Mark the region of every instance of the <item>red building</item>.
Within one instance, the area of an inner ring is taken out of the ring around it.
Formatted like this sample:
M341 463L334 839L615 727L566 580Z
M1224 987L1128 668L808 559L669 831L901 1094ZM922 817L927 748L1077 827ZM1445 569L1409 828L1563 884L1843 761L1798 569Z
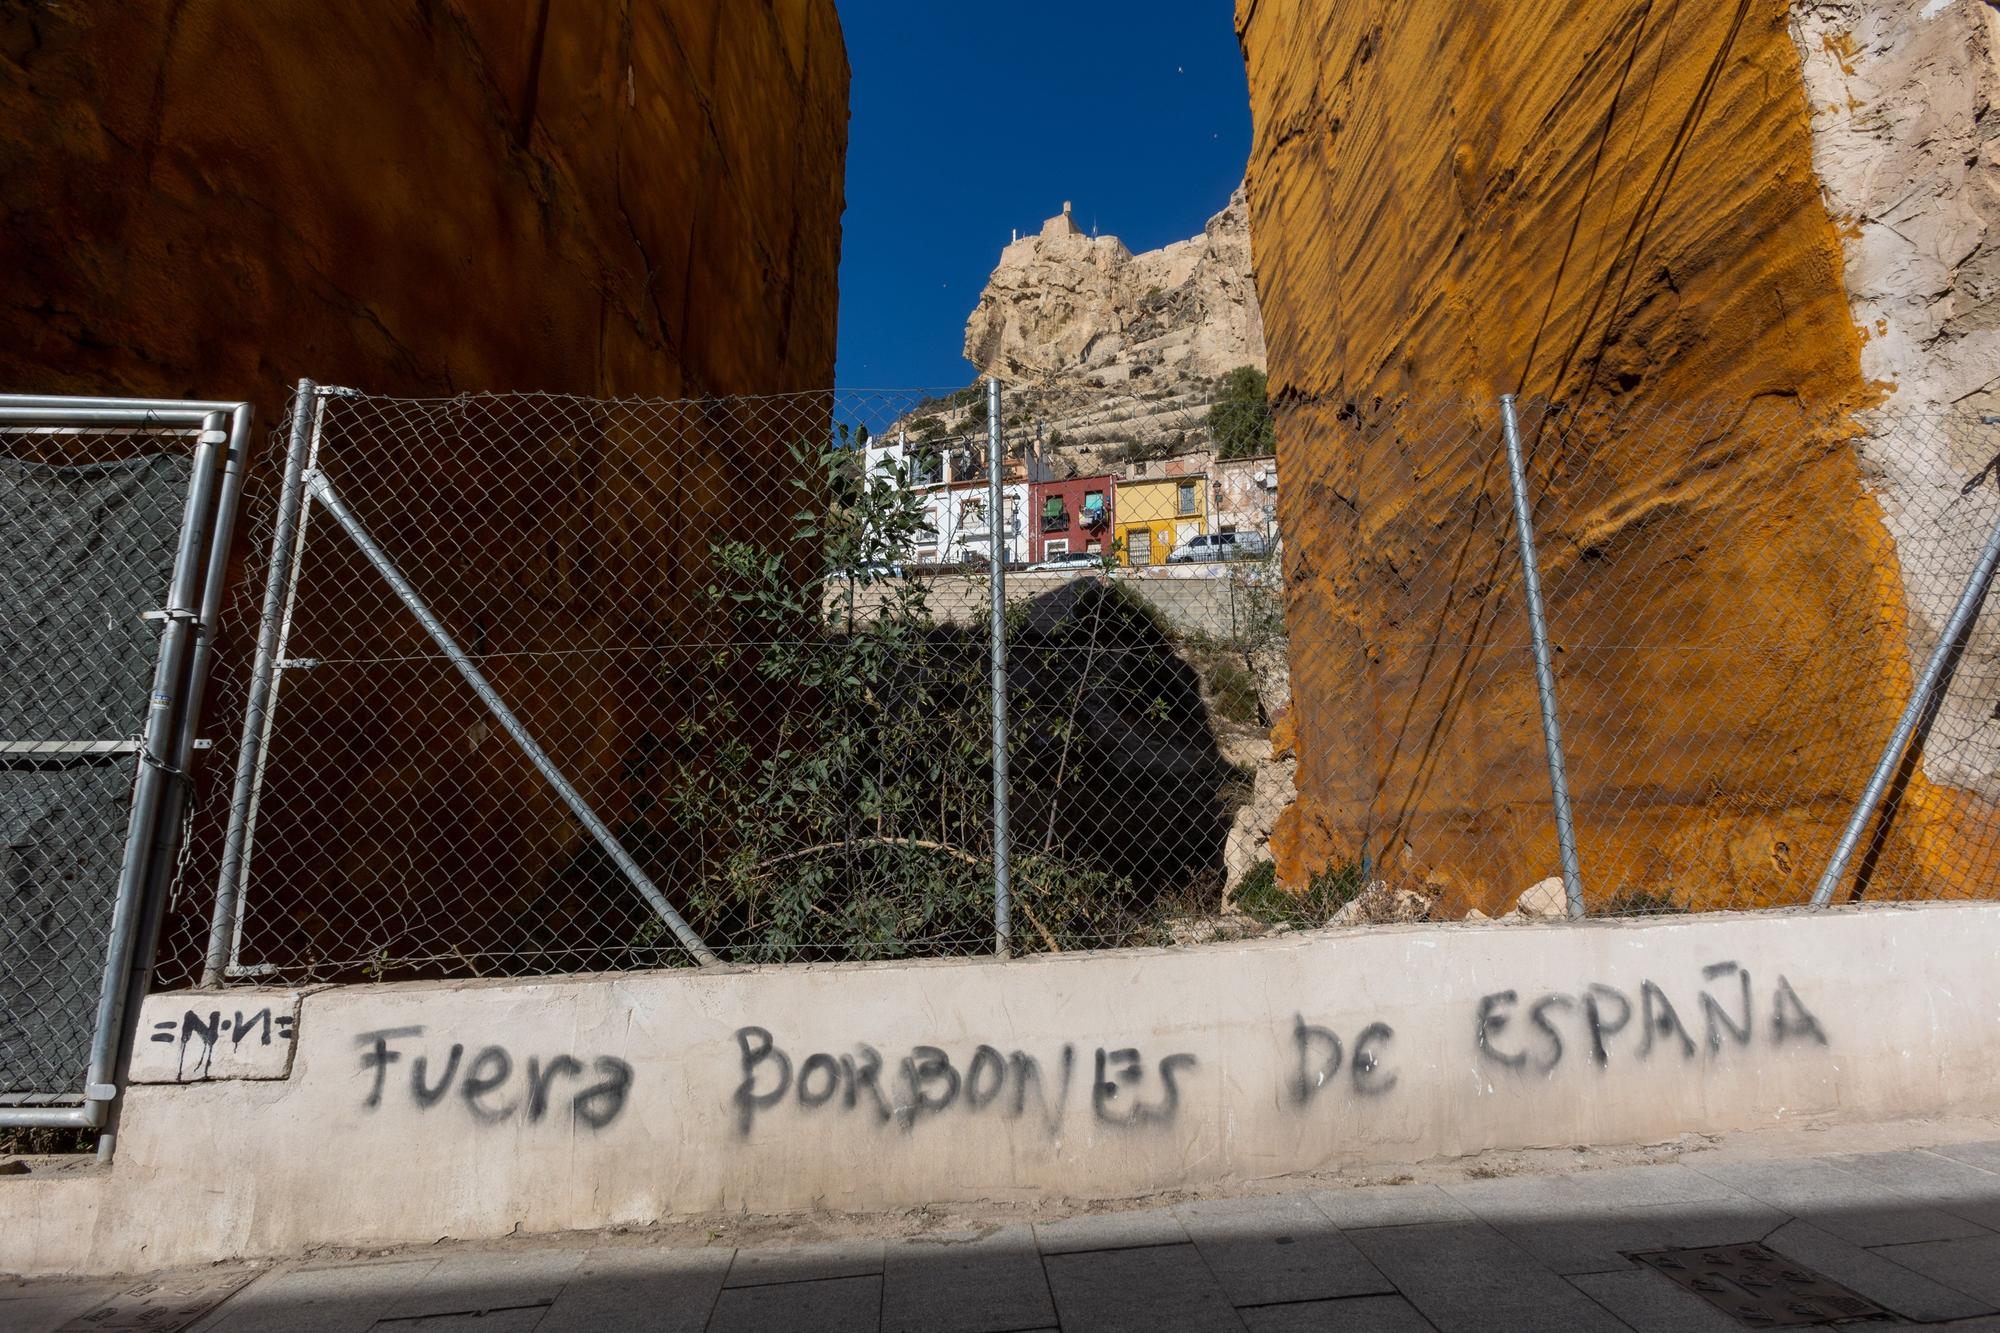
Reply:
M1036 482L1031 485L1031 561L1041 561L1068 553L1106 551L1113 538L1112 518L1116 484L1110 474L1065 480Z

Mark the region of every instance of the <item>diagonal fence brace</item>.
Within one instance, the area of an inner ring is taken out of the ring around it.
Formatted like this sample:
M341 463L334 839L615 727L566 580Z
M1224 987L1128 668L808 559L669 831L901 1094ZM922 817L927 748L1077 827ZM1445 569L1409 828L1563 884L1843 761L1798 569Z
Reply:
M316 469L305 474L306 491L347 534L540 773L688 951L704 966L720 961L679 914L506 704L476 665L347 506L323 472Z

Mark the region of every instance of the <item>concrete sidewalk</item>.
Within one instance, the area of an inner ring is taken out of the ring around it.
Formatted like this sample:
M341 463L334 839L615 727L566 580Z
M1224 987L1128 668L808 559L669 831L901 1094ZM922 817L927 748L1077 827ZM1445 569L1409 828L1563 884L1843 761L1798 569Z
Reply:
M666 1245L648 1236L566 1237L285 1264L221 1266L138 1279L0 1282L0 1330L10 1333L119 1328L231 1333L582 1333L595 1330L1017 1333L1024 1330L1291 1333L1294 1329L1735 1331L1748 1327L1819 1327L1884 1310L1866 1325L2000 1330L2000 1138L1812 1155L1690 1151L1675 1161L1551 1174L1511 1174L1475 1163L1432 1180L1203 1199L1055 1221L995 1222L960 1231L766 1245ZM1738 1282L1693 1277L1739 1308L1755 1298L1799 1323L1746 1323L1670 1278L1648 1254L1711 1247L1671 1264L1735 1263L1744 1246L1762 1243L1776 1264ZM1822 1287L1812 1303L1793 1306L1764 1280L1780 1270L1777 1286L1830 1278L1866 1305Z

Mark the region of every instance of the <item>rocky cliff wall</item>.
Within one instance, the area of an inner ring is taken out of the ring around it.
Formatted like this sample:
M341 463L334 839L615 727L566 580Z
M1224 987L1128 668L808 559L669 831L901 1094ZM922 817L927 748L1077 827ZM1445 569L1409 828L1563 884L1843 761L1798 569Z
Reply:
M766 392L827 385L833 358L848 68L832 0L637 0L625 5L431 3L270 5L231 0L179 0L171 4L7 5L0 23L0 382L12 390L165 393L254 397L269 424L297 376L408 394L503 388L598 393Z
M1276 841L1287 880L1350 861L1440 882L1450 906L1496 908L1556 866L1493 400L1503 391L1575 403L1570 415L1529 413L1527 436L1588 887L1598 901L1636 891L1696 905L1796 900L1808 888L1910 683L1904 564L1863 465L1864 431L1844 415L1896 397L1865 365L1848 286L1858 239L1814 170L1823 152L1789 5L1777 0L1665 9L1633 0L1577 8L1503 0L1470 24L1457 5L1238 0L1256 131L1248 188L1285 487L1282 493L1300 795ZM1872 893L1925 892L1940 854L1934 824L1901 821L1872 865ZM1919 809L1928 783L1917 774L1905 794Z
M1991 519L1939 522L1939 517L1976 503L1962 493L2000 448L2000 434L1978 419L2000 405L2000 120L2000 11L1977 0L1943 0L1918 6L1883 0L1824 0L1794 8L1793 26L1812 110L1815 167L1845 243L1844 278L1854 324L1860 329L1862 375L1886 391L1872 410L1862 414L1858 447L1901 555L1913 662L1930 655L1966 571L1974 565ZM1975 626L1923 753L1924 773L1950 791L1945 822L1984 818L1980 809L2000 796L2000 718L1993 713L1993 683L2000 670L2000 617L1988 615Z
M0 14L0 384L11 390L248 396L274 429L297 376L403 396L500 389L656 397L827 389L832 381L849 70L832 0L630 0L629 4L179 0L171 4L4 5ZM789 446L826 417L810 398L758 413L661 409L603 413L548 398L412 408L334 404L323 459L351 502L463 642L485 652L496 685L608 819L624 823L673 777L650 750L688 700L612 645L689 640L709 540L780 541L774 511L741 505L743 487L779 483ZM380 937L384 957L473 954L533 910L547 940L590 947L547 901L553 879L584 852L576 824L472 698L338 533L321 523L310 541L294 630L333 661L289 675L264 792L246 942L266 955L314 954ZM624 943L638 927L604 908L637 900L616 879L571 915ZM258 588L249 586L229 627L224 672L245 668ZM211 696L223 736L242 705L226 680ZM211 852L222 810L211 798L194 841Z

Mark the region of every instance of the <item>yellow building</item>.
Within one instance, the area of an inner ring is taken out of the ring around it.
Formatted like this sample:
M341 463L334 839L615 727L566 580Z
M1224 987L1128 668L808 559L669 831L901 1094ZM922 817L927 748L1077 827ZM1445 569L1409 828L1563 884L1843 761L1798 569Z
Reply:
M1120 563L1127 566L1164 565L1173 549L1188 539L1208 532L1211 502L1209 478L1203 473L1191 473L1119 481L1115 492L1114 517Z

